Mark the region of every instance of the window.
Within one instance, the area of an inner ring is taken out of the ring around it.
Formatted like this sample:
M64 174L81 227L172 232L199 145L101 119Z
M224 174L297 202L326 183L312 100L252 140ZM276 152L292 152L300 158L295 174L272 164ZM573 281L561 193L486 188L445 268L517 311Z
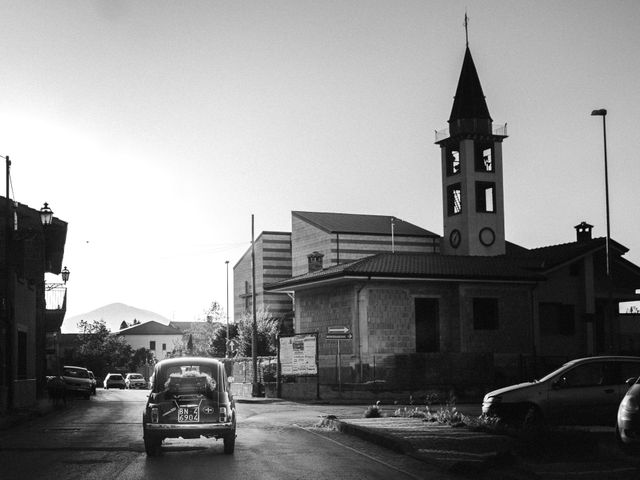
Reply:
M17 379L27 379L27 332L18 331L17 358Z
M498 299L494 298L473 298L473 315L474 329L479 330L497 330L499 325L498 310Z
M493 146L490 144L479 144L476 150L475 161L475 167L476 171L483 172L493 172L495 167L494 164L494 157Z
M575 331L575 307L572 305L557 303L546 303L542 302L539 306L540 326L540 332L544 335L574 335Z
M458 150L448 149L447 150L446 171L448 176L454 175L460 173L461 169L460 158L460 154Z
M449 216L455 215L461 213L462 209L461 200L461 183L457 183L447 187L447 207Z
M491 182L476 182L476 211L481 212L493 213L496 211L495 206L495 183Z
M150 350L154 350L155 352L156 346L156 342L154 341L150 341L149 344L149 348Z
M583 387L596 386L606 384L604 381L604 376L603 365L598 362L580 365L566 372L561 379L561 385L568 388L575 387Z
M166 349L166 343L163 343L162 346L162 350L165 351L166 351L167 347Z

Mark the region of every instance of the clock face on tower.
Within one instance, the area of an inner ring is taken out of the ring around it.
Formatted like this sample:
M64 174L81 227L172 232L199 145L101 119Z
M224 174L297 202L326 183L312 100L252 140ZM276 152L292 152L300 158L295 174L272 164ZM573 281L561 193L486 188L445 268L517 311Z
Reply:
M459 247L461 240L461 234L459 230L455 229L451 231L449 239L450 244L454 249Z
M493 230L490 228L486 227L479 231L479 239L482 244L482 245L487 246L487 247L492 245L495 241L495 234Z

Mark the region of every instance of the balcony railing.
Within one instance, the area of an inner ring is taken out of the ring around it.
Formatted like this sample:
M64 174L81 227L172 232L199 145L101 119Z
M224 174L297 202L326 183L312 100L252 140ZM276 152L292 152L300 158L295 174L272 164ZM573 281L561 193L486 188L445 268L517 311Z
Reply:
M507 123L503 124L492 124L492 134L498 136L507 136ZM437 143L449 137L450 132L448 127L441 130L435 130L435 142Z
M46 310L66 310L66 299L67 289L64 285L60 284L45 284L45 296Z

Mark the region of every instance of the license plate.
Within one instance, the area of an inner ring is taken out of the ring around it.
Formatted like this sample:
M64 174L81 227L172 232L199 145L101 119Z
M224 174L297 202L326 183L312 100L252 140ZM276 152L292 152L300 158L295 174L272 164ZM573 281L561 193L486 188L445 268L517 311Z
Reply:
M178 422L183 423L195 422L199 422L199 410L198 406L188 407L178 407Z

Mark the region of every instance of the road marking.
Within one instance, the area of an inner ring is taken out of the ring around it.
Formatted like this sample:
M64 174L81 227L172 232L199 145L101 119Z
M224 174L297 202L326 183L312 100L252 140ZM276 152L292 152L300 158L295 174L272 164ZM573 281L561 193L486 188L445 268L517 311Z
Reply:
M378 458L374 457L335 440L320 434L300 425L294 424L294 426L319 437L334 443L342 447L367 458L383 465L389 468L397 471L413 479L418 480L423 480L423 477L419 477L411 473L394 466L383 461Z

